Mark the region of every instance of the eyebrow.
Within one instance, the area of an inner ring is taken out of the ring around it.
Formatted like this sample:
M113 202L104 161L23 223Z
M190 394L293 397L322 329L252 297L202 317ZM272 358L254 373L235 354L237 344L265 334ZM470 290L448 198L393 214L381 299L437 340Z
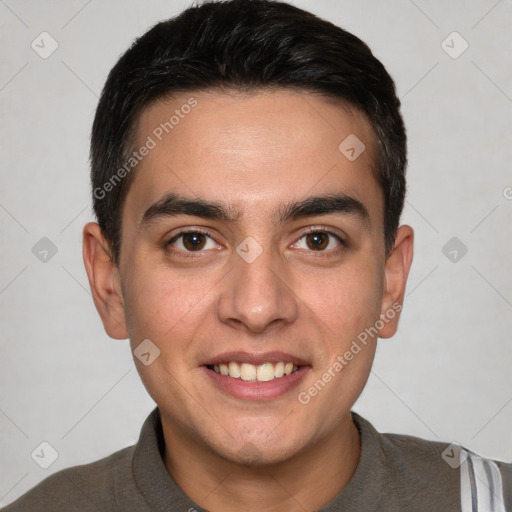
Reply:
M145 212L138 228L143 228L162 218L180 215L187 215L199 217L206 219L219 220L230 222L237 222L243 213L238 209L220 202L189 198L176 193L169 193L148 208ZM290 220L320 215L341 214L347 214L358 217L367 224L370 225L370 217L367 209L362 202L343 193L335 193L308 197L304 199L283 205L275 212L272 219L274 223L282 224Z

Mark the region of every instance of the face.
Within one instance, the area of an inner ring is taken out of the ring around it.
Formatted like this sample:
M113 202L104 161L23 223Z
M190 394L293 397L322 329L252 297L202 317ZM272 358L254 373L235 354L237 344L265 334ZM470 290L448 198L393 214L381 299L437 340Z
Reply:
M165 431L232 461L266 463L283 461L333 435L349 417L349 411L366 383L374 356L377 337L361 334L376 324L384 338L395 332L398 310L392 304L400 302L408 268L403 253L386 258L383 231L383 194L372 172L376 142L369 124L362 114L316 95L283 90L275 92L241 93L196 92L156 102L141 114L134 147L152 146L139 163L123 209L119 269L113 269L114 286L107 298L95 297L108 333L113 337L129 337L133 351L144 341L146 364L134 358L143 383L159 407ZM177 110L178 114L167 131L161 127ZM338 148L349 135L353 144Z

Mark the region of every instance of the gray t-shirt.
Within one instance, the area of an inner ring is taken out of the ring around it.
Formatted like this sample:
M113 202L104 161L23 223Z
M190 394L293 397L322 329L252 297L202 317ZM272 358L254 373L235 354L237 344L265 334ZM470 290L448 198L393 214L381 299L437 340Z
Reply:
M164 442L159 410L157 406L144 422L138 442L95 462L65 469L51 475L2 510L6 512L87 512L91 511L156 512L207 512L186 496L169 475L163 462ZM449 443L432 442L406 435L380 433L366 420L352 411L353 419L361 435L361 455L355 472L344 490L319 512L461 512L460 469L451 467L441 456ZM512 512L512 464L497 462L504 483L505 511Z

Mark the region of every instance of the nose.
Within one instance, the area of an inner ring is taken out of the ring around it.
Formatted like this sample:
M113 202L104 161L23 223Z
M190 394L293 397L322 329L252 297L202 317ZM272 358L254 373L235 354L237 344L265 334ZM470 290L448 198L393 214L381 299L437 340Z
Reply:
M218 298L217 313L220 321L238 328L242 327L254 333L260 333L266 330L270 324L286 323L290 323L296 320L298 313L297 299L288 282L285 262L270 250L266 249L253 261L249 262L245 260L236 253L233 254L233 264L235 268L228 274L225 287Z

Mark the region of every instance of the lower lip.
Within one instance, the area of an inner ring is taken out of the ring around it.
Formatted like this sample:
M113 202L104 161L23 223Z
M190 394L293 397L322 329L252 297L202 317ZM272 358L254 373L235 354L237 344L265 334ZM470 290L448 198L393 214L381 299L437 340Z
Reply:
M265 382L254 382L246 381L219 374L203 365L202 369L218 388L227 393L237 398L248 400L265 400L280 397L299 385L309 371L310 366L302 366L296 371L288 375Z

